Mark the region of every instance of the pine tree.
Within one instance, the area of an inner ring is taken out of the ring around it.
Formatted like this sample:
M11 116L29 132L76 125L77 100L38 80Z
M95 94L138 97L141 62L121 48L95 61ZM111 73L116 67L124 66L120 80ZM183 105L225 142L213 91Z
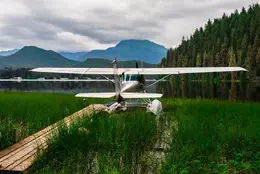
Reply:
M260 74L260 46L258 49L258 52L256 56L257 72L257 75L259 78Z
M203 67L207 67L208 63L208 60L207 53L208 52L204 51L203 60L203 64L202 62L203 66Z
M247 54L245 63L245 67L250 71L252 67L251 54L251 49L252 51L251 47L253 46L249 45L248 44Z
M247 54L245 62L245 66L248 71L249 71L248 76L249 74L249 78L251 81L253 76L252 65L252 55L251 57L252 53L252 47L253 46L249 45L247 50Z
M242 51L240 50L238 51L237 60L237 66L241 66L239 67L243 66L242 63Z
M166 60L162 61L161 65L163 64L168 66L199 66L197 67L206 66L230 66L232 65L241 66L249 70L249 75L252 80L256 79L260 74L259 52L260 44L260 8L258 4L250 6L248 10L242 7L242 11L237 10L229 16L223 14L222 18L216 19L212 22L210 19L206 24L204 29L201 27L195 30L194 34L189 37L183 37L180 46L174 49L172 49L167 53ZM228 73L219 74L221 79L228 80ZM243 79L246 73L239 73L240 80ZM232 73L232 79L236 78Z
M234 52L233 47L230 47L228 51L229 66L230 67L235 67L236 65L236 58ZM231 80L234 81L236 80L237 74L236 72L232 72L231 75Z
M200 54L197 54L196 61L196 67L201 67L202 66L202 62Z
M254 41L254 43L252 47L252 57L255 57L257 53L258 49L258 48L260 45L260 37L257 35L256 34Z
M241 46L241 66L244 66L245 60L247 55L248 43L248 38L247 34L244 34L244 35Z

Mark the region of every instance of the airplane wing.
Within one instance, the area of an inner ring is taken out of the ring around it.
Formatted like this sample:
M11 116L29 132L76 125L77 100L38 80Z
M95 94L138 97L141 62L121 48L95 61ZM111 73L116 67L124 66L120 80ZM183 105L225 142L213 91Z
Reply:
M127 69L126 68L122 69L118 69L119 73L131 74L135 74L152 75L163 75L174 74L178 74L197 73L202 73L219 72L223 72L242 71L247 71L246 69L239 67L182 67L180 68L137 68L139 69L135 68Z
M179 68L118 68L118 74L123 74L121 73L130 74L134 74L153 75L158 75L177 74L198 73L222 72L247 71L246 69L239 67L183 67ZM96 74L109 75L113 75L113 68L36 68L31 70L31 71L36 72L57 73L76 74L85 74L92 75Z
M91 75L91 74L95 75L97 74L108 75L112 75L113 73L113 68L36 68L31 70L31 71L36 72L53 73L57 73L74 74L87 74Z
M117 94L114 92L110 92L106 93L80 93L75 96L75 97L79 97L94 98L111 98L115 96Z

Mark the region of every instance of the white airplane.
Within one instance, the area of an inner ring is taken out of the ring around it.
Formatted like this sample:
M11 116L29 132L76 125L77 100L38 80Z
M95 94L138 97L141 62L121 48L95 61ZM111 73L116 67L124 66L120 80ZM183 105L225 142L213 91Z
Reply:
M161 103L157 100L151 101L150 98L161 98L163 94L157 93L146 93L146 89L147 89L168 77L171 75L183 74L192 73L198 73L221 72L248 71L246 69L239 67L193 67L171 68L138 68L138 63L136 63L136 68L117 68L117 59L115 58L113 62L113 68L37 68L30 70L34 72L57 73L75 74L92 75L100 75L107 79L115 84L115 92L89 93L80 93L76 95L76 97L93 98L110 98L114 97L117 99L114 103L107 107L107 110L109 113L122 110L126 110L130 103L126 102L126 99L144 99L145 103L147 106L147 110L152 112L156 115L162 111ZM145 87L145 80L144 75L165 75L164 77ZM112 80L104 75L114 75L114 80Z

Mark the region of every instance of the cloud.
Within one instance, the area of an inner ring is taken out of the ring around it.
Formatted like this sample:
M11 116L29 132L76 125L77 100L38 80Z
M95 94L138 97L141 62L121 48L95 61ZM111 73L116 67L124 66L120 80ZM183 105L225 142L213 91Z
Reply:
M221 17L224 12L229 14L238 8L247 7L251 4L258 2L255 0L187 0L177 2L170 0L145 0L141 1L137 0L77 0L70 1L64 0L43 0L39 1L35 0L0 0L0 50L15 48L19 48L25 45L35 45L47 49L52 49L58 51L87 51L93 49L103 49L111 46L124 39L147 39L168 47L174 46L180 43L182 36L188 36L193 33L196 28L204 26L208 19Z

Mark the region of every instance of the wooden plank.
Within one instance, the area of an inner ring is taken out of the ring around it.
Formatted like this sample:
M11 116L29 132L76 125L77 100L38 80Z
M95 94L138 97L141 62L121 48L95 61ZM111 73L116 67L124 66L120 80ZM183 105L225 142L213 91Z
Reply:
M11 146L11 147L5 149L0 152L0 171L23 171L29 168L32 164L36 158L39 151L43 151L47 149L48 148L47 141L50 138L57 135L59 126L70 126L70 124L78 118L79 118L85 115L92 115L93 113L101 111L105 109L105 105L91 105L73 114L54 124L49 126L38 132Z

